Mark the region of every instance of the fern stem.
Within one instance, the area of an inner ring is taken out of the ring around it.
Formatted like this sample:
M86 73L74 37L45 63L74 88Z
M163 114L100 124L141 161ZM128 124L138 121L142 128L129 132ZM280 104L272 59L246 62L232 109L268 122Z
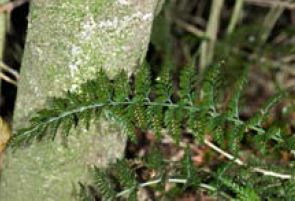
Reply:
M37 131L44 126L47 126L63 119L79 113L104 107L117 107L141 104L145 106L155 106L175 108L181 108L186 110L198 112L200 109L198 106L194 105L186 105L176 104L172 102L170 103L152 102L148 100L142 103L135 101L115 102L111 100L111 101L104 103L94 103L90 105L86 105L67 111L64 112L56 116L48 118L48 119L38 124L33 126L28 130L16 135L14 135L14 139L15 138L19 136L28 136L33 133ZM238 119L234 118L227 118L228 120L237 124L241 125L245 124L244 122ZM256 127L253 126L249 128L260 133L266 133L263 129ZM215 112L211 112L207 113L212 117L216 117L220 115L219 113ZM278 139L274 139L278 141L280 140Z
M241 125L246 124L244 122L238 119L234 118L227 118L227 120L232 122L238 125ZM260 133L264 134L265 132L266 131L261 128L253 126L252 126L248 128L255 131L258 131L256 132Z
M79 108L74 109L63 113L58 116L54 117L51 118L46 121L41 123L34 127L32 129L22 133L21 135L23 136L25 135L29 135L34 132L36 131L43 126L45 126L57 121L60 121L62 119L75 114L80 113L85 111L102 107L106 106L108 104L92 104L94 105L83 106Z
M118 193L116 196L116 198L118 198L130 193L135 187L129 189L127 189Z
M162 178L159 179L150 181L140 184L139 183L139 187L143 187L141 188L145 187L160 183L161 181L162 183Z
M232 122L238 125L241 125L246 124L244 122L238 119L234 118L227 118L227 120ZM258 127L252 126L247 129L250 129L256 131L260 134L264 134L267 132L263 129ZM270 138L278 142L284 142L283 140L275 136L273 136Z
M157 184L161 182L162 180L162 178L160 178L156 180L152 180L144 183L139 184L138 187L142 188L154 185L155 184ZM131 192L135 187L133 187L128 189L127 189L118 193L116 196L117 198L120 197L121 197Z
M31 129L20 134L23 136L28 135L29 135L36 131L43 126L45 126L68 117L72 115L84 112L88 110L91 110L103 107L107 107L109 106L113 107L120 106L126 106L136 104L138 104L138 102L132 102L134 101L128 102L114 102L112 101L108 103L97 103L80 107L69 111L64 112L57 116L50 118L47 120L35 126ZM170 103L147 102L146 102L143 103L144 106L152 106L171 107L181 107L184 109L197 111L201 110L196 106L184 106L176 104Z
M215 151L219 153L227 158L232 161L241 166L245 165L241 160L226 152L214 144L207 140L204 140L204 143L209 147Z
M256 167L255 169L254 167L252 171L255 172L263 174L264 176L268 176L275 177L288 180L291 179L293 179L292 175L284 174L271 171L266 170L262 168Z
M172 178L168 179L168 182L171 183L176 183L183 184L187 183L187 180L185 179L181 179Z
M224 156L235 163L241 166L246 166L246 164L244 162L230 154L220 148L214 144L207 140L204 140L204 143L209 147L218 153ZM264 176L269 176L278 178L288 180L293 179L292 175L280 173L275 172L271 171L261 168L257 167L253 167L252 169L251 167L252 172L260 173Z
M163 180L162 178L158 178L160 179L153 180L143 183L139 184L138 187L141 188L147 187L150 186L161 183ZM210 191L215 192L218 190L216 187L204 183L200 183L199 186L199 187ZM167 181L170 183L181 184L185 184L187 183L187 179L183 179L169 178ZM125 196L124 195L128 194L136 188L137 187L133 187L128 189L127 189L120 192L116 195L117 199L119 197ZM221 192L221 196L222 195L227 198L230 198L230 196L223 192Z

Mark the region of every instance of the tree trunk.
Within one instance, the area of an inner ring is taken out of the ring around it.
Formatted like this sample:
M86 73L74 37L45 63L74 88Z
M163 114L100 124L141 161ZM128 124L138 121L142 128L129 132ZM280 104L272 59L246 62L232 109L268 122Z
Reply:
M28 125L28 120L37 109L46 107L45 102L49 96L59 96L69 90L75 91L79 85L89 79L93 78L100 68L104 69L111 78L123 69L129 72L133 72L146 53L152 22L159 2L154 0L35 0L31 2L31 8L25 54L21 71L21 77L18 88L18 93L14 118L14 130L21 128ZM14 152L7 150L0 182L0 201L11 201L28 200L32 201L49 200L73 201L73 192L77 187L78 182L91 182L89 175L89 165L95 165L102 166L122 155L125 145L126 137L122 135L120 128L114 123L101 120L98 124L96 121L88 131L79 128L69 137L66 145L61 141L35 143L31 146L19 149Z

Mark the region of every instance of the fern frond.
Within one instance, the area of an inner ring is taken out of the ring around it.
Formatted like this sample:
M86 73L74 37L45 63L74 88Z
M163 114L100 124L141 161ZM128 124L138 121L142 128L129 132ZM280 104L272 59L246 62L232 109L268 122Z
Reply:
M184 179L185 177L187 181L186 186L195 187L199 187L200 182L201 182L198 176L196 171L196 167L194 165L192 159L192 155L191 150L188 146L185 151L185 154L181 162L182 162L182 175L184 175Z
M122 71L121 71L114 80L113 88L114 90L114 98L113 96L114 101L126 101L129 97L129 93L131 92L128 75L126 72Z
M104 169L95 168L94 174L95 182L96 185L99 191L104 199L105 200L111 201L115 200L116 196L116 190L115 192L113 185L112 187L112 182L107 174Z
M128 109L128 115L130 119L133 119L135 125L139 128L146 129L147 127L146 110L146 109L143 104L143 102L137 102L139 103L128 106L127 111Z
M160 172L160 174L163 170L164 172L163 165L164 167L163 157L159 150L155 149L152 149L151 153L149 153L145 159L145 166L146 164L147 168L149 168L156 171L156 172Z
M91 196L89 192L87 187L81 183L79 182L80 191L78 195L78 199L81 201L93 201L96 199L92 197L94 196Z
M266 132L265 134L259 134L254 136L254 139L256 146L261 153L265 154L267 151L266 147L268 142L273 138L280 139L281 139L281 129L276 126L271 126Z
M163 124L163 108L160 106L149 106L147 110L147 114L149 121L150 128L154 131L157 138L158 139L160 139L161 135L161 132Z
M232 129L231 127L230 129L226 136L227 136L228 144L229 149L234 153L237 153L239 149L239 143L242 138L243 138L245 131L245 125L233 125Z
M291 180L285 184L284 187L284 195L286 200L288 201L292 201L294 199L295 195L295 181L293 180Z
M209 133L211 133L214 141L216 141L218 145L223 146L224 146L224 130L225 118L225 114L220 114L220 115L213 117L208 118L207 128Z
M218 65L216 65L209 67L205 73L202 86L202 92L203 94L202 99L202 103L201 105L204 110L208 110L216 108L215 107L215 96L216 92L215 89L219 76L221 67L219 63Z
M93 86L95 90L93 92L92 90L92 94L94 92L96 96L101 103L105 103L112 99L112 95L113 93L111 84L109 79L106 73L101 69L98 74L97 76L97 80L94 82L94 86ZM88 84L85 85L88 86Z
M112 107L114 108L110 108L107 112L106 110L106 117L112 120L114 120L120 125L123 130L123 131L128 137L131 141L135 142L137 141L136 137L135 128L136 128L132 120L134 119L129 117L128 109L119 107Z
M138 70L140 71L136 74L135 83L135 93L137 97L142 99L147 98L149 94L151 89L150 72L149 66L147 62L145 62L143 66Z
M67 136L70 132L70 130L81 124L88 128L93 118L99 119L102 114L106 114L107 118L115 119L131 139L136 141L135 127L145 129L149 128L153 129L158 137L164 124L169 130L175 142L179 142L183 125L187 124L197 139L202 143L205 133L212 133L215 140L219 145L223 144L223 135L224 120L218 122L219 117L225 116L217 112L215 99L216 89L216 85L219 78L220 68L220 64L209 68L204 77L202 87L203 97L200 101L199 105L190 101L176 100L172 103L171 96L174 94L171 79L170 68L164 68L156 82L155 85L151 85L149 69L146 63L136 75L135 81L134 92L131 90L132 86L128 81L128 76L122 71L117 79L119 80L110 81L104 72L100 72L97 79L91 80L82 85L78 92L70 92L66 93L64 98L54 98L49 101L49 109L40 110L35 117L31 118L31 127L22 130L12 138L11 144L28 143L34 140L41 140L45 138L54 139L59 130L63 130L62 135ZM261 127L263 118L272 106L278 102L283 96L280 94L270 99L255 116L246 122L237 119L239 94L245 82L245 78L241 78L236 87L236 94L232 99L229 110L226 114L226 121L231 125L246 125L239 133L229 137L229 141L235 145L241 140L245 130L250 129L256 130L260 133L266 133ZM182 74L180 86L181 90L180 94L183 98L188 97L193 98L194 91L194 87L190 86L196 81L194 76L193 69L189 69ZM150 93L155 94L155 98L150 98ZM229 133L238 133L235 131Z
M285 141L286 143L285 146L290 150L295 150L295 137L293 136L288 137Z
M284 92L278 92L278 93L271 97L265 102L260 110L260 113L261 111L262 115L266 115L270 110L272 108L281 101L282 101L282 99L286 97L287 94Z
M117 171L118 176L121 186L129 188L135 187L137 184L136 178L134 173L130 168L128 162L129 161L122 159L124 160L120 160L115 164L115 168Z
M123 159L124 160L121 160L116 163L114 168L115 168L117 175L116 175L121 187L122 187L124 192L124 190L128 190L129 191L128 196L128 200L132 201L133 200L137 201L136 200L137 196L136 192L137 192L138 183L136 179L135 172L132 170L131 170L127 161Z
M232 93L232 96L229 102L228 107L227 116L233 118L238 118L239 116L239 101L241 96L241 92L242 92L247 82L247 80L248 68L245 68L241 76L237 81L234 87L234 89Z
M62 122L63 121L59 120L54 122L53 123L48 130L50 137L51 135L51 140L54 140L58 131L59 128L62 123ZM63 127L65 127L64 125Z
M238 200L243 201L261 201L260 197L258 195L253 188L249 187L244 187L234 182L230 179L228 178L222 177L218 179L224 184L222 185L224 185L229 188L237 194Z
M252 129L257 126L260 127L266 116L271 108L278 103L284 98L286 94L282 92L280 92L278 93L267 100L260 110L251 118L247 121L247 128L251 128ZM261 131L262 134L265 131ZM256 129L259 133L260 131Z
M196 90L197 76L196 71L194 65L193 66L192 64L187 67L184 68L180 73L179 89L180 101L186 104L193 104L194 100L195 102L196 94Z
M95 113L91 110L87 111L85 111L81 113L81 117L80 117L82 120L81 124L82 123L83 123L82 127L84 127L88 130L90 128L90 124L92 119L94 115L93 113ZM94 116L99 116L101 115L97 115L97 114Z
M165 126L168 128L169 132L176 143L178 144L180 140L181 132L181 124L182 118L180 118L184 115L182 115L182 111L179 109L173 108L169 108L165 113Z
M220 126L219 126L213 131L212 135L215 142L216 141L219 146L224 146L224 132L222 127Z
M78 105L76 108L72 105L66 105L63 111L56 110L55 104L51 109L40 110L35 117L31 118L31 126L27 128L19 130L17 134L13 137L11 145L13 146L27 143L31 142L35 140L41 140L48 136L53 140L58 131L58 128L61 127L63 128L63 135L66 136L69 134L71 128L75 126L81 118L80 114L91 110L95 110L100 113L101 109L108 104L102 103L96 103L98 104L86 105L82 106ZM56 129L47 130L51 127ZM59 103L57 100L56 104L58 105Z
M189 115L188 123L188 127L192 130L192 133L201 144L204 140L204 138L207 127L208 121L207 123L208 118L206 114L202 114L198 112L190 112Z
M173 88L171 76L171 68L167 66L163 68L160 74L156 79L156 84L155 88L156 98L155 100L159 102L171 102L171 97L173 93Z

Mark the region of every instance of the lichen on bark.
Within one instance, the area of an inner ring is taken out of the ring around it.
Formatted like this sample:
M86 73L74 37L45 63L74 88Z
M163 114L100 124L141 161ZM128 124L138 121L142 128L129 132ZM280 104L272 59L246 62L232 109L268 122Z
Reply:
M76 90L80 84L93 77L102 67L111 78L122 69L130 73L134 71L140 60L146 52L152 23L158 1L154 0L32 0L31 9L26 47L21 73L21 79L19 83L17 101L14 116L14 130L27 125L29 119L35 111L46 106L46 99L50 96L59 96L69 90ZM7 201L29 200L33 201L48 200L73 200L72 189L76 186L78 181L90 182L88 171L89 165L104 165L118 157L122 156L126 139L122 134L119 126L112 122L107 122L102 119L98 122L94 122L92 127L87 131L81 128L74 130L65 147L60 141L35 143L31 146L19 149L14 152L7 150L0 182L0 200Z

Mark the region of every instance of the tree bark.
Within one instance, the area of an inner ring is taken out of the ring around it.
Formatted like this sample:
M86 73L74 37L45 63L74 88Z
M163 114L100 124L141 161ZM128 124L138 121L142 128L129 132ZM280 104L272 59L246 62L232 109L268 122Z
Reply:
M14 118L14 131L28 125L28 121L37 109L46 107L45 103L48 96L61 96L65 91L76 91L80 84L94 77L100 68L104 69L111 78L123 69L130 73L133 72L145 55L150 34L152 22L159 2L154 0L33 0L31 4L28 33L25 52L18 89L18 93ZM120 127L112 122L107 122L101 119L99 123L94 122L89 130L78 128L68 139L66 147L61 141L35 143L31 146L22 148L15 151L7 150L0 182L0 200L9 201L28 200L32 201L49 200L61 200L70 201L74 200L73 193L77 188L77 182L92 182L89 173L89 165L103 166L121 156L125 146L126 137L122 135Z

